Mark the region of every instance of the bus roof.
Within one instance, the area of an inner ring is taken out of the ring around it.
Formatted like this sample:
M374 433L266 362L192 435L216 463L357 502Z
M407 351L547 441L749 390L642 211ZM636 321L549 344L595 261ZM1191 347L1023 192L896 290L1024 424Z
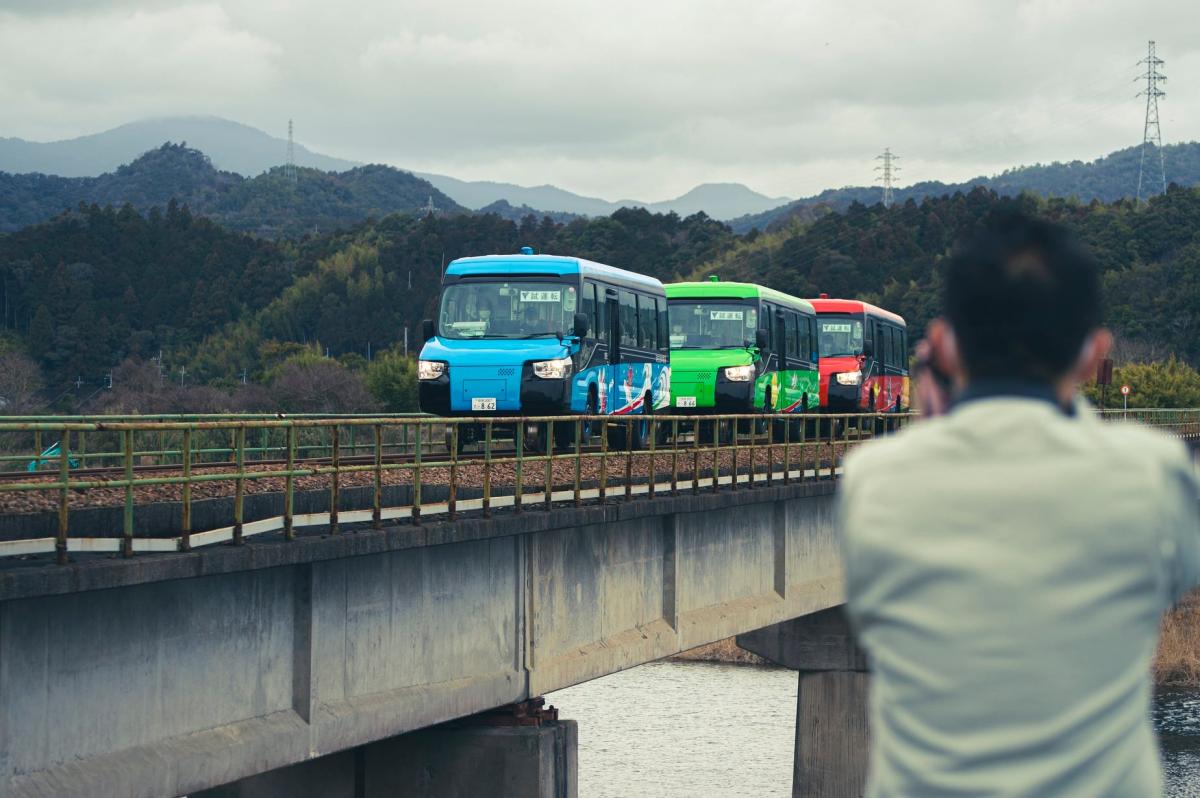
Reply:
M809 301L789 295L761 285L749 283L712 281L705 281L670 283L664 286L668 299L682 299L686 298L705 299L732 299L761 298L798 309L809 314L815 313L815 309Z
M904 318L890 311L878 307L872 304L858 300L818 298L809 300L818 314L825 313L849 313L856 314L863 313L894 322L902 327L907 326Z
M652 290L661 295L663 288L662 283L653 277L576 257L549 255L508 254L458 258L451 262L446 270L446 276L509 275L580 275L610 282L622 286Z

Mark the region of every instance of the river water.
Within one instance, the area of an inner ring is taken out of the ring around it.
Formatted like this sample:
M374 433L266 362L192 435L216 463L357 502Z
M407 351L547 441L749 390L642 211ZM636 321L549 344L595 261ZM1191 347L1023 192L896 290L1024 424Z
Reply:
M656 662L547 695L547 700L560 708L561 716L579 721L579 793L582 798L686 798L742 796L790 798L797 676L794 672L777 668L685 662ZM1154 718L1161 737L1169 798L1200 796L1200 693L1164 692L1157 697Z

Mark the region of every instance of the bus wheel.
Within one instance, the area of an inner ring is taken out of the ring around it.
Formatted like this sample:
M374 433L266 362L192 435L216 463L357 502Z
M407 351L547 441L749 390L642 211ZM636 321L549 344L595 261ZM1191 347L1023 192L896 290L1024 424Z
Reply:
M545 454L546 442L546 423L524 423L523 446L524 453L531 454Z
M642 418L634 420L632 427L632 439L629 447L634 450L645 450L649 448L652 424L648 417L653 414L653 403L651 394L647 394L643 401L641 414Z

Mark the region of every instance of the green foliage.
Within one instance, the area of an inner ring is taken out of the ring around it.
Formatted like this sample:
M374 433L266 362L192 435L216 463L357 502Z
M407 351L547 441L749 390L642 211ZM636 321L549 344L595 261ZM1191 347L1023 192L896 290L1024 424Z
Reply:
M1114 368L1113 385L1109 386L1107 404L1110 409L1122 407L1122 398L1119 392L1120 385L1130 385L1129 407L1142 408L1191 408L1200 407L1200 372L1172 356L1165 361L1119 365ZM1092 402L1098 404L1100 400L1100 388L1093 383L1086 386L1085 393Z
M418 411L418 385L414 358L405 356L402 352L392 349L379 353L367 366L365 377L366 387L384 411L393 413L414 412Z
M1176 188L1140 207L1129 201L1083 204L1069 200L1045 199L1029 194L1010 199L984 189L899 204L889 209L853 204L843 213L833 213L740 243L694 271L696 277L719 271L723 278L751 280L806 298L824 292L834 296L862 298L902 314L910 325L910 341L917 341L940 307L942 263L957 242L981 226L995 211L1014 207L1071 227L1096 256L1101 265L1107 320L1125 346L1139 352L1172 353L1188 363L1200 363L1200 189Z

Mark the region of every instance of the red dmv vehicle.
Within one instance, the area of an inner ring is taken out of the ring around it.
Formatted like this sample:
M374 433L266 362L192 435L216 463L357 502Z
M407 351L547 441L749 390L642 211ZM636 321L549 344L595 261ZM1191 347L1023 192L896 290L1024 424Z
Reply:
M907 337L905 320L897 314L858 300L831 299L823 293L820 298L810 300L817 314L820 381L820 407L827 412L900 412L910 408Z

